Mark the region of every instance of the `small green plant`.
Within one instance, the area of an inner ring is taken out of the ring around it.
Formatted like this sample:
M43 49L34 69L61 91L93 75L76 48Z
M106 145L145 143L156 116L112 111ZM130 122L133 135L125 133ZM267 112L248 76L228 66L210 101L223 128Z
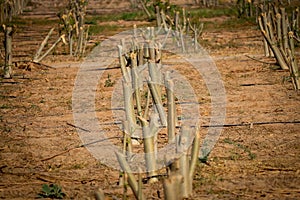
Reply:
M116 82L112 81L110 77L112 76L109 74L108 73L107 79L105 81L104 87L112 87L115 83Z
M231 140L232 139L226 138L222 141L225 143L231 144L241 149L246 153L247 153L250 160L252 160L256 158L256 154L252 153L250 149L243 145ZM231 155L231 159L234 160L238 159L239 155L235 153Z
M46 185L48 184L43 184L42 189L42 191L38 194L38 198L51 198L62 199L66 196L65 193L62 192L62 190L61 186L54 184Z
M208 154L204 156L199 158L199 161L202 163L207 164L208 162L209 152Z

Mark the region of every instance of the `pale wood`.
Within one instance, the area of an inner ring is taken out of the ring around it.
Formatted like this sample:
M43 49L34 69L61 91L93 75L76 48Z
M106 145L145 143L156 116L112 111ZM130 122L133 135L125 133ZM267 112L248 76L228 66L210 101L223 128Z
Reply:
M137 55L136 53L132 53L130 54L131 62L131 69L132 85L134 93L135 101L136 102L137 114L138 116L142 116L141 98L141 96L139 86L140 81L139 80L139 76L137 70Z
M186 33L188 33L187 26L188 28L187 24L187 20L186 15L185 8L182 8L182 12L183 22L183 26L182 30Z
M281 15L280 13L276 13L276 22L277 38L279 46L279 48L283 49L283 40L282 36L281 23L282 22L281 19Z
M262 18L261 16L258 20L259 22L259 26L262 33L264 37L268 43L268 44L272 50L274 54L274 56L275 56L278 63L281 67L283 69L289 69L287 64L284 60L283 55L281 53L279 48L277 47L275 42L271 40L269 35L268 35L266 30L265 30L262 22Z
M161 18L159 6L157 6L155 7L156 13L156 17L157 27L160 27L162 24L162 19Z
M145 157L147 173L150 178L149 181L151 182L155 182L159 180L156 177L157 174L155 152L154 137L155 133L158 129L158 127L159 127L157 123L156 124L153 117L151 120L151 126L145 123L143 123L143 131L144 149Z
M189 173L190 168L189 163L188 148L185 148L188 146L190 138L191 138L192 130L190 127L184 126L181 129L181 133L179 137L178 146L177 152L181 154L180 158L179 159L179 163L180 167L179 168L179 172L183 177L183 184L181 185L182 189L181 189L183 197L186 198L187 198L191 195L192 191L192 180L190 176L190 171Z
M290 60L290 70L295 89L298 90L300 89L300 77L299 70L298 66L297 61L295 58L294 42L293 33L294 32L290 32L289 34L289 38L290 50L289 49L288 53Z
M119 59L119 61L120 65L123 78L123 79L127 84L130 81L128 73L126 68L125 59L123 56L123 46L119 45L116 47L118 47Z
M181 174L177 173L172 173L169 177L164 179L163 184L165 200L179 200L183 199L182 191L181 190L181 186L183 182L183 178Z
M282 19L282 24L281 22L282 27L283 43L283 48L285 53L287 53L288 47L289 49L288 42L288 32L287 32L288 30L287 25L288 25L286 13L284 8L282 7L281 9L280 7Z
M48 42L49 39L53 32L55 28L53 28L55 27L51 28L47 35L44 39L36 53L33 59L34 63L39 58L41 53L45 46Z
M171 80L169 76L169 72L168 71L165 75L165 83L167 94L167 104L168 112L167 116L168 120L167 126L168 136L168 142L171 143L173 142L175 138L176 122L175 117L176 119L176 110L174 92L174 84L172 80Z
M147 91L147 96L145 108L143 118L146 118L144 119L148 118L149 113L149 109L151 98L151 92L148 86Z
M125 173L126 171L128 182L136 198L141 200L145 199L143 192L141 195L139 192L139 188L138 183L135 178L133 174L127 161L126 162L126 157L122 154L118 152L116 152L116 155L121 168Z
M143 44L139 44L138 53L138 66L142 66L144 63L144 45Z
M131 82L129 82L123 81L123 86L124 104L126 120L128 121L130 129L130 132L135 130L136 126L136 118L134 112L133 100L132 95L132 91Z
M64 34L60 36L56 41L43 55L38 58L37 57L34 61L33 59L33 62L39 62L45 58L56 46L61 40L64 40L62 39L66 36Z
M142 200L143 198L142 185L143 187L142 178L142 171L139 167L138 174L138 200Z
M82 53L80 54L84 55L86 50L87 45L89 36L89 30L90 26L87 26L87 28L85 32L85 35L83 44Z
M199 130L197 128L195 135L192 147L191 154L190 166L189 173L190 178L192 181L195 171L195 167L196 169L197 162L199 158L200 142L201 138Z
M12 76L12 40L13 28L9 26L7 27L4 26L5 36L5 59L4 74L4 78L11 78Z
M160 120L162 125L165 126L167 125L167 121L165 112L163 106L162 102L161 97L160 97L156 87L155 88L155 83L154 83L150 81L148 81L148 86L150 89L153 100L154 100L155 106L159 114Z
M105 200L105 196L103 190L99 189L96 191L95 191L94 195L96 200Z
M163 10L161 10L160 13L161 18L162 22L165 32L166 32L170 29L172 28L170 27L168 28L166 21L166 16Z
M150 20L152 17L151 13L150 13L145 4L144 0L139 0L140 3L143 9L147 15Z

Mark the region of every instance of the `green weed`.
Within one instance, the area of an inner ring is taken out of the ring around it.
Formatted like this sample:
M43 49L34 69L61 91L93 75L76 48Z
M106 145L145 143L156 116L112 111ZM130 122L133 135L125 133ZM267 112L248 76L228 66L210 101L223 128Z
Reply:
M43 184L42 189L42 191L38 194L38 198L47 198L58 199L62 199L66 196L65 193L62 192L62 190L61 186L54 184L46 185L48 184Z
M207 163L209 155L208 153L207 155L206 155L203 157L199 158L199 161L202 163Z
M115 83L115 81L112 81L110 77L112 76L109 74L108 73L107 79L105 81L104 87L112 87Z

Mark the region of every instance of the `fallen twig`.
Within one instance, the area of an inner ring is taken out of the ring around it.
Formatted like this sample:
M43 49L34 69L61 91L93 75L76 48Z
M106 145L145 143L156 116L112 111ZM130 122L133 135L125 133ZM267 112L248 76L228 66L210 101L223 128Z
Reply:
M56 69L56 68L42 63L33 61L31 62L33 63L47 68Z
M268 64L273 65L271 64L276 64L276 62L268 62L260 60L256 58L252 57L248 55L244 55L247 57L253 60L257 61L261 63Z
M271 83L250 83L248 84L240 84L240 86L250 86L263 85L274 85Z
M16 81L11 82L7 81L1 81L0 84L20 84L20 82L14 82Z
M297 169L289 168L283 168L269 167L264 167L261 169L271 171L297 171Z

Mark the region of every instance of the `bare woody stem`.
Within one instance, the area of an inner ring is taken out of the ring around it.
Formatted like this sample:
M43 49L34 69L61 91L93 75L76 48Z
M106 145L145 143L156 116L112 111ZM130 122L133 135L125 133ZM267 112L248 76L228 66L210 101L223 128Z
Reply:
M5 46L5 59L4 74L4 78L11 78L12 76L12 40L13 28L9 26L8 27L2 26L4 27L5 35L5 40L4 38Z
M116 152L116 155L119 163L122 170L127 173L128 178L128 182L136 198L140 200L144 200L145 198L143 193L139 192L139 185L137 181L136 181L134 176L131 170L129 165L126 160L124 155L118 152Z
M284 59L279 49L276 45L276 42L271 40L270 36L268 35L267 34L267 33L263 26L261 17L259 18L258 18L260 29L264 37L268 43L272 50L275 56L278 63L281 67L283 69L289 69L288 66L284 60Z
M41 44L33 59L33 61L36 61L40 55L43 49L47 43L51 35L54 30L54 28L50 29L50 30L45 38Z
M155 84L150 81L148 81L148 85L150 89L154 102L159 114L162 125L165 126L167 125L167 121L165 112L163 106L161 99L160 97L159 99L159 94L156 87L155 88Z
M33 61L35 62L39 62L47 56L56 46L61 40L64 40L65 35L63 35L65 34L61 35L51 47L40 57Z
M170 144L175 138L175 133L176 119L175 121L176 115L176 111L174 93L174 84L172 80L171 80L169 76L169 72L167 72L165 76L165 84L167 93L167 97L168 115L167 114L168 121L167 125L168 135L168 140Z

